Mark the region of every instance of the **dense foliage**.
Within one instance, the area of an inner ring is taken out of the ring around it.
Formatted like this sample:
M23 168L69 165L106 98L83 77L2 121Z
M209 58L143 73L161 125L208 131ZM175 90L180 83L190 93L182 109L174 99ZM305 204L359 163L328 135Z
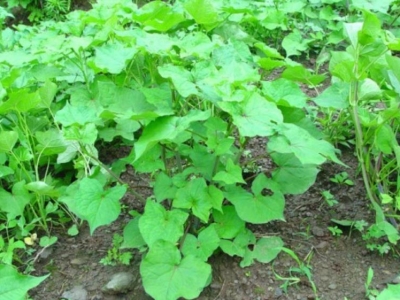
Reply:
M124 229L120 248L141 250L143 257L140 270L146 292L156 299L196 298L213 279L208 259L218 249L229 255L242 257L241 266L248 266L255 261L269 263L282 251L289 251L280 237L257 237L245 225L284 220L285 195L303 193L314 183L320 166L328 160L341 164L335 145L355 146L368 196L377 214L376 221L363 233L370 247L384 253L400 239L396 226L397 211L400 207L399 146L396 138L399 118L400 60L392 53L400 50L400 41L396 36L396 1L381 1L375 6L366 1L316 0L277 1L191 0L168 3L156 0L139 8L131 0L119 1L101 0L88 12L76 11L69 13L63 22L47 21L36 25L2 29L1 35L0 79L0 299L23 299L27 291L45 279L21 275L12 266L13 262L28 272L34 265L21 263L28 246L34 244L37 233L40 247L48 247L58 240L51 235L50 224L68 227L69 234L76 234L81 220L87 221L91 232L116 220L121 212L121 200L127 192L143 202L144 211L131 211L132 220ZM119 178L128 166L140 174L148 174L153 186L153 195L145 200L130 186ZM100 159L99 152L110 147L131 149L129 155L107 164ZM321 66L328 62L332 81L329 87L313 98L304 93L305 87L317 90L329 75L319 73ZM265 143L264 166L250 155L248 145L254 139L260 139ZM317 57L313 71L292 59ZM389 239L385 244L379 240L383 235Z

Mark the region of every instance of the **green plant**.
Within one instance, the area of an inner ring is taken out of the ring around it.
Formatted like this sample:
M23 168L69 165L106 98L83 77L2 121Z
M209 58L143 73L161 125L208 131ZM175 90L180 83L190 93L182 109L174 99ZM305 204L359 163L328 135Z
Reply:
M338 202L335 198L330 192L329 190L325 190L321 192L321 194L323 197L325 201L328 205L330 207L334 206L334 205L338 204Z
M128 252L122 252L120 249L123 243L123 238L122 236L118 234L113 234L112 248L107 251L107 255L103 258L100 261L101 264L115 266L119 264L125 265L129 265L132 257L132 253Z
M310 284L313 291L316 299L319 300L317 289L312 277L311 268L309 265L309 261L311 260L311 251L304 260L307 260L307 264L300 260L296 254L290 249L286 248L282 248L282 251L289 255L297 264L297 267L291 267L289 270L289 276L285 277L278 274L274 271L274 273L277 279L285 282L280 286L286 293L289 286L298 284L305 280Z
M349 180L349 176L347 172L342 172L338 174L337 174L332 178L329 180L332 182L334 182L339 184L343 184L351 186L355 184L354 183L350 178Z
M333 226L328 226L328 230L330 231L333 236L340 237L342 235L343 231L339 228L337 226L331 227Z

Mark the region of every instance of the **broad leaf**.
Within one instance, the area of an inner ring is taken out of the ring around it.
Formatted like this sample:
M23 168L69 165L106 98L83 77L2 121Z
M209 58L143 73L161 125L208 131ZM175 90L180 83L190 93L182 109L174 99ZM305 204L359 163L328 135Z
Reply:
M208 221L210 212L212 205L208 191L206 182L204 178L196 178L188 182L185 187L182 188L177 191L176 196L173 202L173 206L177 208L191 209L194 215L196 216L205 223L209 222Z
M284 106L289 106L301 108L305 107L307 99L306 95L302 92L299 86L292 81L283 78L272 81L262 82L263 89L263 93L269 100L274 101L277 105Z
M299 160L303 164L310 164L319 165L323 163L328 159L343 165L336 157L335 149L331 144L326 141L317 139L312 136L305 130L293 124L282 124L279 131L281 135L273 136L268 143L268 149L270 152L287 153L293 153Z
M239 183L245 183L242 176L242 170L239 166L234 164L232 160L233 159L229 159L226 164L226 171L221 171L216 174L213 178L213 180L218 181L220 181L228 185L230 184Z
M225 205L222 209L222 213L216 210L213 211L213 217L216 224L215 228L220 238L227 239L231 239L236 237L241 231L245 229L245 223L238 215L234 207L229 205Z
M208 259L218 247L220 242L220 239L215 229L215 225L211 223L208 227L201 231L197 238L191 234L187 234L184 241L182 248L182 252L184 256L194 255L204 261L207 261Z
M313 100L316 104L322 107L329 107L339 109L344 109L349 106L349 102L350 84L345 82L335 82L315 98Z
M156 241L140 264L140 273L143 281L143 285L147 293L157 300L174 300L179 298L192 299L198 297L200 293L209 282L211 278L211 266L195 256L191 255L181 258L180 252L173 243L165 241Z
M270 179L267 179L265 175L261 174L260 173L254 181L252 186L253 194L238 186L227 188L226 197L234 206L238 215L243 220L255 224L261 224L266 223L272 220L284 220L283 213L285 202L283 194L281 193L277 184ZM264 193L273 193L269 196L263 196Z
M0 152L11 152L15 145L18 140L18 133L14 131L4 131L0 132Z
M124 228L123 233L123 238L124 238L123 242L121 246L121 249L126 248L140 248L146 245L146 243L143 238L140 232L139 227L139 222L140 216L139 216L130 221Z
M37 286L51 274L40 277L36 277L19 274L17 270L12 266L8 265L0 264L0 300L22 300L26 299L28 291L33 288Z
M315 182L319 169L314 165L304 165L292 154L273 153L271 155L275 164L278 166L272 173L272 179L279 184L281 192L285 194L300 194L305 192Z
M11 194L3 189L0 189L0 211L7 213L9 221L15 218L24 214L24 210L26 205L28 205L33 196L25 189L25 181L14 183Z
M257 93L252 93L247 99L241 102L223 102L219 103L222 109L232 115L233 121L238 128L242 136L254 137L255 136L271 136L275 131L276 124L280 124L283 120L283 117L280 111L274 103L270 102Z
M67 190L67 195L60 198L60 201L66 203L69 209L83 219L88 221L90 228L91 235L97 227L104 225L107 225L116 220L120 214L121 208L119 201L124 195L126 191L126 186L117 186L104 190L102 185L97 179L85 178L78 182L78 190L75 186Z
M187 213L177 209L170 211L166 211L164 207L159 204L152 201L148 200L145 207L145 210L139 221L139 228L142 236L147 245L151 248L156 241L163 240L168 241L175 244L184 233L184 225L188 217Z

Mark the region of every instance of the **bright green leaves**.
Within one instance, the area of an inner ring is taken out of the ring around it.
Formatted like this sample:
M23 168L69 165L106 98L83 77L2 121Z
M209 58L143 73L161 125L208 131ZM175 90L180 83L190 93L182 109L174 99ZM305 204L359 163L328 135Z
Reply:
M32 198L28 191L25 187L25 182L21 181L14 184L12 190L12 194L3 189L0 189L0 211L7 213L8 220L12 220L18 216L22 216L24 212L25 206L29 204Z
M138 160L143 154L147 150L154 146L157 142L166 141L172 141L181 133L189 127L190 123L195 121L206 120L210 115L210 111L198 111L192 110L187 116L183 117L174 117L170 116L166 117L161 117L152 122L144 129L143 133L135 145L135 160Z
M108 72L112 74L119 74L126 68L127 62L133 58L137 51L137 49L132 47L125 47L123 44L117 43L113 44L108 44L95 48L95 55L93 60L88 63L98 72Z
M179 12L175 10L165 3L160 1L153 1L144 5L138 10L134 16L134 19L139 22L143 25L145 30L156 30L162 32L167 31L181 22L185 20L183 13Z
M207 224L212 205L205 180L202 178L198 178L192 180L188 182L186 186L178 190L176 194L176 197L173 202L173 206L179 208L191 209L194 215Z
M14 131L3 131L1 132L0 133L0 152L11 152L18 140L18 133Z
M34 109L38 106L41 101L41 98L39 92L33 92L23 89L21 89L13 93L9 94L9 99L5 102L0 105L0 114L4 114L11 111L15 111L21 113L25 113Z
M126 187L122 186L117 186L104 190L102 185L97 179L85 178L77 183L67 188L67 195L61 197L60 201L65 203L71 211L82 219L87 220L90 226L91 235L97 227L109 224L117 219L121 210L121 206L119 201L124 195L126 191Z
M190 0L185 2L184 6L186 10L194 19L198 24L204 25L207 29L211 29L215 26L219 19L218 13L213 4L212 0Z
M259 94L257 93L251 93L243 102L223 102L219 104L223 110L231 114L233 119L233 123L237 126L241 135L250 137L259 136L271 136L275 131L275 126L283 121L283 117L281 112L274 103L268 101Z
M278 166L272 173L272 179L279 184L281 191L285 194L300 194L305 192L315 181L319 170L316 166L311 164L307 165L301 163L293 154L273 153L271 155L275 164Z
M343 109L349 107L349 98L350 84L343 82L334 83L326 89L319 95L315 98L313 100L316 104L322 107L329 107L339 109Z
M84 125L87 123L94 123L99 120L97 113L92 107L86 106L74 106L67 103L64 108L58 111L55 116L55 120L59 122L64 126L70 126L75 124L78 125Z
M22 300L26 299L27 291L39 285L42 281L46 279L49 275L44 276L40 277L36 277L19 274L16 269L12 266L8 265L0 264L0 300Z
M305 107L307 98L305 94L301 90L298 85L291 81L282 78L274 81L262 82L263 88L263 94L267 96L267 98L274 102L278 105L284 106L288 106L301 108Z
M180 93L182 97L187 97L191 95L195 95L199 93L198 92L195 85L193 81L193 77L189 71L180 66L177 66L169 64L158 67L161 76L165 78L170 78L172 81L176 90Z
M326 141L316 139L307 131L293 124L282 124L279 127L279 135L271 137L270 141L268 143L268 150L272 152L285 153L293 153L301 163L306 165L309 164L319 165L326 161L327 158L338 163L342 163L336 157L335 149L331 144Z
M144 214L139 218L139 228L143 238L147 245L151 248L155 242L162 240L167 241L173 244L177 242L184 232L184 225L188 217L188 214L178 209L170 211L166 211L164 207L161 205L152 201L147 201Z
M284 196L280 191L279 186L273 181L262 174L259 174L252 184L252 190L253 194L238 186L227 188L226 197L234 206L239 217L244 221L256 224L266 223L273 220L284 220L283 213L285 202Z
M215 229L215 225L211 224L211 225L201 231L197 238L193 234L188 234L185 238L182 248L182 252L184 256L194 255L204 261L207 261L208 259L219 246L220 239Z
M228 185L230 184L239 183L245 183L242 176L242 169L237 165L235 165L231 159L229 159L226 164L226 171L221 171L216 174L213 178L213 180L218 181L220 181Z
M152 246L140 265L140 271L145 289L147 293L157 300L174 300L182 297L186 299L193 299L198 297L203 288L211 281L211 266L207 264L197 257L192 255L186 256L182 258L180 252L171 242L159 240Z

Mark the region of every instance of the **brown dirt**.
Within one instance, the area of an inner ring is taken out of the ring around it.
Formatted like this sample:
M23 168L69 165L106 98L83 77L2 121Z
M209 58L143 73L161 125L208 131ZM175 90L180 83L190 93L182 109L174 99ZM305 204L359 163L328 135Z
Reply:
M373 287L381 289L396 276L400 266L400 262L392 255L379 256L366 250L364 241L358 232L346 232L340 237L332 237L327 227L332 225L330 218L373 221L373 216L369 210L362 182L355 174L356 161L351 152L346 152L341 159L352 168L346 168L329 163L324 165L314 186L304 195L288 197L285 215L287 222L276 222L263 226L253 227L259 236L279 235L283 238L286 247L290 248L303 260L309 262L320 299L329 300L347 299L356 300L366 299L364 286L368 268L372 267L375 273ZM59 299L62 293L77 285L83 285L89 293L88 299L106 300L123 299L151 299L144 291L141 284L139 273L140 254L135 252L133 261L130 266L107 267L100 264L100 259L104 257L110 247L113 233L122 233L123 226L129 221L129 216L125 213L111 226L99 228L91 237L85 224L77 237L69 237L63 232L55 232L59 239L48 257L35 263L35 275L42 275L51 272L51 276L41 285L30 293L33 300ZM310 283L304 276L300 276L297 283L292 285L284 292L282 286L284 281L278 280L276 274L286 278L291 276L296 277L296 273L290 274L290 268L299 266L287 254L281 253L272 265L259 263L244 269L239 267L239 259L222 254L217 254L210 259L213 269L213 283L207 287L198 299L206 300L210 299L315 299ZM116 296L104 295L101 291L102 286L108 282L113 274L121 270L133 273L137 279L132 291L126 294ZM347 171L356 184L352 187L333 183L328 179L343 170ZM147 186L147 180L129 171L123 175L123 179L134 186ZM322 190L330 190L339 203L330 209L321 196ZM140 209L143 205L129 194L122 200L129 209ZM262 141L255 141L251 146L255 148L261 146ZM150 190L142 188L141 192L148 196Z

